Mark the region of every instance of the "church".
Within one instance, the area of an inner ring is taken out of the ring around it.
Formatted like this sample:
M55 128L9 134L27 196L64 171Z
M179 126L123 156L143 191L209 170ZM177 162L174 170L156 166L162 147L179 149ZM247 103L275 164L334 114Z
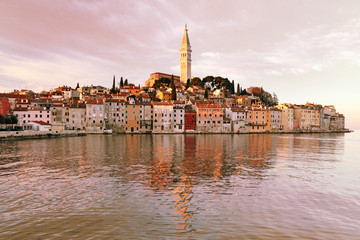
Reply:
M177 83L181 82L186 84L187 80L191 80L191 52L192 52L188 34L187 24L185 27L182 41L180 49L180 76L178 76L174 75L174 82ZM167 78L171 78L171 74L156 72L151 74L150 75L149 79L145 81L145 86L148 87L152 87L156 80L158 80L163 77Z

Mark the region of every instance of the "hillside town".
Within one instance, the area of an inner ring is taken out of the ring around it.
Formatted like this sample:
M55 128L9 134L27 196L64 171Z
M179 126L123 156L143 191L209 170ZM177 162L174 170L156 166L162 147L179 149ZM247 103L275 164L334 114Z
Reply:
M157 72L150 74L143 87L131 83L122 77L117 81L114 75L111 88L90 85L80 87L79 82L75 88L68 86L61 86L48 91L36 93L30 90L14 90L12 93L0 93L0 122L2 130L33 131L49 131L80 130L89 133L234 133L302 132L312 132L345 131L345 117L337 112L334 106L323 106L315 103L297 104L285 103L279 104L276 94L270 94L261 87L254 87L242 88L238 83L235 91L235 82L226 78L209 76L202 79L191 76L191 47L188 34L187 26L185 26L180 52L180 76Z
M0 114L5 117L11 115L16 117L17 123L7 124L18 130L35 130L39 131L60 130L84 130L89 133L100 133L110 129L113 133L250 133L273 132L314 131L331 131L344 130L344 116L336 112L335 106L322 106L318 104L308 103L301 105L285 103L269 106L262 101L262 96L255 93L263 90L257 87L247 88L247 95L233 94L227 89L208 90L197 86L188 87L178 80L175 84L175 91L171 88L162 87L158 89L147 87L141 88L132 84L121 86L111 94L112 89L97 86L81 87L73 89L67 86L58 87L53 90L34 93L29 90L24 90L0 94ZM165 79L166 75L156 72L149 77L157 82ZM7 126L3 120L2 127Z

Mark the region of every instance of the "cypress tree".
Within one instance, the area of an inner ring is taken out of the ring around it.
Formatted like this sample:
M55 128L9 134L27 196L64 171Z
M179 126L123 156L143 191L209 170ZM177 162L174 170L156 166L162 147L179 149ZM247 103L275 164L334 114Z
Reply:
M187 90L190 86L190 79L187 79L186 88Z
M115 93L115 74L113 78L113 83L112 87L110 91L110 93Z
M171 100L177 101L175 100L177 100L176 97L176 91L174 81L174 77L172 74L171 81L171 86L172 90L171 95Z
M120 87L123 87L124 86L123 77L121 77L120 82Z
M126 78L124 84L125 86L128 85L128 80Z
M79 87L80 89L79 84L80 83L77 83L77 85L75 89L76 91Z
M237 91L236 95L239 96L240 96L241 92L240 90L240 86L238 82L237 87Z
M232 80L231 89L231 94L234 94L235 92L234 80Z
M206 88L205 91L204 95L204 99L208 99L208 88Z

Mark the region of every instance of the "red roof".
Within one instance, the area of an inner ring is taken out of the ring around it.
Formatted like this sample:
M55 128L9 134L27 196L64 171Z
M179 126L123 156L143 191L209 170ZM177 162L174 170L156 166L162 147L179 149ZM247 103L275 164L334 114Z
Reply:
M120 99L116 98L114 99L106 99L106 102L125 102L125 100L124 99Z
M30 121L41 125L50 125L52 124L41 121Z
M211 104L197 104L195 105L199 108L222 108L222 106L221 105Z
M173 105L173 103L169 102L153 102L153 105Z

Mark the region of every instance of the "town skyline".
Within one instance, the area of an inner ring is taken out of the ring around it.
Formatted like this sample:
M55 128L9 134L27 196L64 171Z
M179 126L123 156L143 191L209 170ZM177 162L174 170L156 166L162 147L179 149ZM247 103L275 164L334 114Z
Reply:
M280 102L303 104L310 102L325 105L333 105L346 116L346 126L352 129L359 129L360 107L360 97L355 89L359 89L360 63L358 59L360 42L360 35L357 30L360 23L356 10L360 4L350 2L339 4L334 1L326 2L327 12L322 11L325 1L315 3L305 2L295 7L281 0L271 4L261 1L251 2L228 2L224 5L217 1L195 2L188 10L188 4L181 2L164 3L157 1L135 3L130 1L89 3L81 1L48 3L39 1L2 1L0 11L0 24L3 31L0 41L0 92L7 92L16 89L46 90L63 85L75 86L79 82L81 86L94 84L110 87L113 75L126 78L132 83L142 85L152 72L162 72L176 75L180 75L179 52L184 23L188 25L192 48L192 75L202 78L209 75L226 77L245 87L259 86L278 95ZM156 14L154 8L159 10Z

